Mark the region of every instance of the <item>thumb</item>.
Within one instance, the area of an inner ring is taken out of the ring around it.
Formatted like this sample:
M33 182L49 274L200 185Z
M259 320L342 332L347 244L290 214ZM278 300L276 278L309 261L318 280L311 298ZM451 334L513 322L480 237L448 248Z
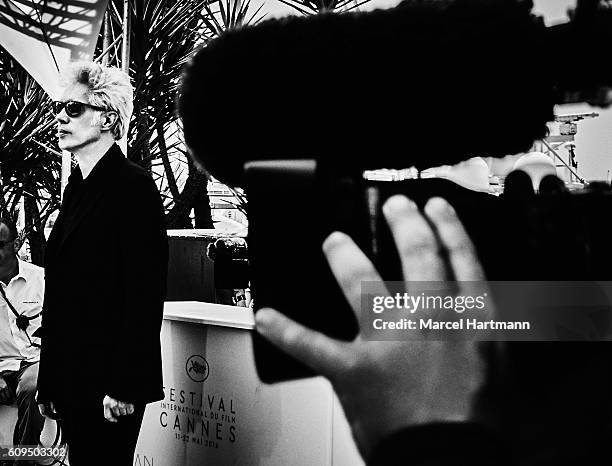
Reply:
M348 359L348 344L334 340L318 332L311 330L292 320L277 311L270 308L263 308L257 311L255 318L257 330L260 334L282 350L326 377L331 378L345 365Z

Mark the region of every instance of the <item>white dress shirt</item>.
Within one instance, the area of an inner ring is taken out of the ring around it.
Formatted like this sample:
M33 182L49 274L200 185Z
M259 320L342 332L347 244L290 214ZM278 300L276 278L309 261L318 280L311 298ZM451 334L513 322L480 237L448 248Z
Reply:
M33 343L40 344L40 338L31 336L41 326L41 316L29 321L27 333L17 327L16 322L16 317L0 293L0 371L11 370L18 370L22 361L34 362L39 360L40 348L31 345L28 336ZM27 316L33 316L40 313L42 309L44 294L44 268L19 260L18 259L19 271L6 286L1 280L0 285L13 306L19 314L23 313Z

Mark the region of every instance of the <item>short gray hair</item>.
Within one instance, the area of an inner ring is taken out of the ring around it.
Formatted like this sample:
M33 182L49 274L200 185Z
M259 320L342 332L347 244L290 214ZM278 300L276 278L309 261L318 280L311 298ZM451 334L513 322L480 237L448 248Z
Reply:
M118 117L111 130L115 140L121 139L126 133L133 110L133 90L128 74L118 68L105 66L92 62L73 62L62 75L62 85L68 85L74 83L86 84L89 90L88 95L89 104L105 108L116 112ZM100 119L100 114L96 117Z

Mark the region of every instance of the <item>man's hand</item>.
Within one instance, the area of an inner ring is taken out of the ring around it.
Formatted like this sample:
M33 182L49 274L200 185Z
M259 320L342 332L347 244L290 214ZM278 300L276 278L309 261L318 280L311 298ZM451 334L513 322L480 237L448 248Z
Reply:
M134 405L131 403L123 402L110 397L111 396L106 395L103 400L104 412L104 416L108 421L113 422L118 422L118 417L133 414L134 410Z
M43 403L39 403L38 406L41 415L45 417L51 419L56 420L60 417L57 411L53 402L45 402Z
M0 375L0 405L9 405L13 403L14 397L12 392L5 379Z
M338 341L304 327L272 309L263 309L256 313L257 331L283 350L311 367L330 380L343 406L359 448L366 460L376 444L387 435L405 426L436 421L462 421L468 419L474 395L483 379L481 363L474 343L459 341L367 341L361 334L352 342ZM471 242L451 206L440 198L431 199L425 209L426 216L437 231L439 242L429 224L413 202L402 196L394 196L387 201L383 210L395 240L402 264L403 274L410 292L410 282L447 280L451 277L458 281L484 280L484 275ZM332 270L349 303L359 319L362 281L383 281L370 261L347 235L335 232L326 239L323 249ZM460 289L458 294L465 294L466 290Z

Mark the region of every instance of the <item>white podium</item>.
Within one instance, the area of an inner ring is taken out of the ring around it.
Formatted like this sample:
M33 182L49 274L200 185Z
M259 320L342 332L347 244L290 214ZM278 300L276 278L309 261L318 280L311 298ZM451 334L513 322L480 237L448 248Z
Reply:
M245 308L197 302L166 302L162 332L165 399L147 406L133 464L143 466L247 465L286 466L359 465L363 463L356 449L346 419L329 383L322 377L272 385L261 384L256 374L250 335L253 328L252 312Z

